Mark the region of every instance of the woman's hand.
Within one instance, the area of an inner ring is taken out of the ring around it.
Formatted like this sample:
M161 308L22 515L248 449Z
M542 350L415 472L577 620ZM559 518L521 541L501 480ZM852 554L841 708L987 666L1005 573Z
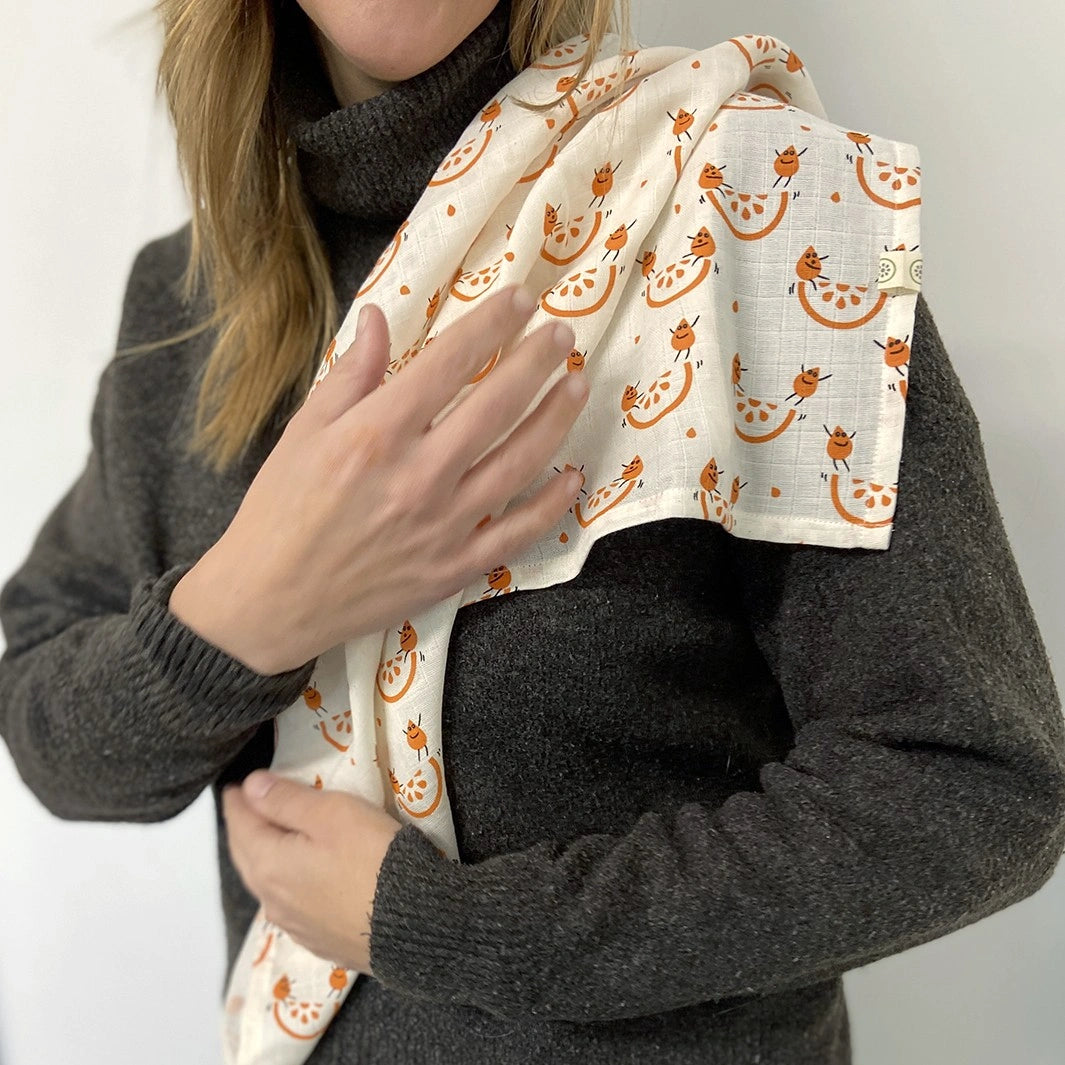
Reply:
M402 823L360 797L336 791L319 790L258 769L241 784L223 789L223 808L230 854L248 890L260 901L267 919L281 928L299 944L329 962L371 975L369 941L372 906L379 871L387 849Z
M360 334L295 414L254 479L228 529L173 589L169 608L199 634L260 673L277 673L300 666L326 649L366 633L381 631L462 590L476 577L523 550L550 530L575 501L579 485L566 476L555 476L530 499L502 516L502 508L540 473L560 445L587 398L582 372L566 373L519 426L515 423L575 343L572 329L549 323L526 337L435 426L432 421L495 353L512 341L528 319L536 301L516 285L489 296L441 332L403 371L380 385L388 363L388 327L381 309L367 304Z

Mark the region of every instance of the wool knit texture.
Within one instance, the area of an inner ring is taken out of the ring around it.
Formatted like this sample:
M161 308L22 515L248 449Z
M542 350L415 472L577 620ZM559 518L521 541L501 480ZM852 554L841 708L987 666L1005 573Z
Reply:
M964 927L1031 895L1049 879L1065 847L1065 726L1048 658L993 495L978 424L924 297L917 298L898 500L889 550L833 548L735 539L714 522L675 518L626 528L599 540L571 582L470 605L458 613L447 658L441 730L461 865L446 862L413 823L400 829L384 858L373 906L370 978L360 981L309 1060L315 1065L585 1065L589 1062L742 1065L845 1065L852 1060L842 973ZM0 589L0 730L26 786L59 818L150 823L176 816L209 787L216 801L222 900L231 963L257 905L234 871L220 814L220 787L271 761L273 718L301 694L315 664L262 676L186 627L167 607L172 587L223 533L283 427L277 418L243 461L222 476L183 454L210 335L112 359L101 374L91 414L92 446L80 475L55 505L21 564ZM471 116L509 79L505 2L440 64L379 96L341 109L310 57L308 37L293 9L276 84L331 264L341 312ZM187 226L142 248L130 271L118 347L169 335L204 313L179 299L190 234Z

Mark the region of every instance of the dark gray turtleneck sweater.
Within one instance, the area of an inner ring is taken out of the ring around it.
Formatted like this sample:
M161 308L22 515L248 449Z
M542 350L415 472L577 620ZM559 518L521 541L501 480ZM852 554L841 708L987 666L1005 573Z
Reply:
M446 667L442 743L462 865L447 863L414 824L396 835L380 872L371 931L373 978L361 979L310 1059L317 1065L676 1063L842 1065L851 1059L842 972L949 933L1029 896L1048 879L1065 845L1065 729L1045 650L996 507L976 420L923 297L918 300L894 536L886 552L734 539L715 523L680 518L625 528L596 542L577 578L558 586L477 603L458 612ZM161 821L271 758L273 717L299 697L316 663L274 676L258 675L186 627L166 608L172 586L224 531L281 428L276 425L243 464L221 477L182 455L198 373L210 345L203 337L158 350L113 359L98 383L87 462L0 593L6 650L0 661L0 729L26 784L57 817L91 820ZM466 124L514 72L504 59L506 10L502 6L440 65L372 100L339 110L322 77L293 62L277 80L343 308ZM125 300L119 345L166 336L190 319L176 288L188 248L186 228L147 245L135 259ZM231 963L256 905L233 870L219 819L219 863ZM307 43L290 30L291 57Z

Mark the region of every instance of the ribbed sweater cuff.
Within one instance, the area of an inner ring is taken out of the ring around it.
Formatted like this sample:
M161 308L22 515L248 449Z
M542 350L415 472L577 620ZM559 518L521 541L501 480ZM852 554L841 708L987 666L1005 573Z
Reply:
M260 721L272 716L296 700L310 681L317 658L291 670L271 675L259 673L202 637L168 609L169 599L174 587L193 565L184 562L164 572L161 576L145 578L134 587L130 603L131 625L148 662L190 703L205 707L225 708L227 715L242 721Z
M450 971L457 958L456 945L467 916L463 903L462 868L442 855L430 838L416 824L406 823L393 837L380 867L372 908L370 939L370 965L374 979L393 991L422 998L428 988L439 995L458 974Z

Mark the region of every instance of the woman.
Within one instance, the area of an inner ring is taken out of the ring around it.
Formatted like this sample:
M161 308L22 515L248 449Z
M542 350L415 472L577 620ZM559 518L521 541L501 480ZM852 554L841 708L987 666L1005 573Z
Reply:
M218 805L223 900L231 962L259 899L295 939L368 972L310 1057L315 1063L437 1061L621 1061L842 1063L851 1060L841 973L964 926L1033 893L1051 874L1065 842L1065 734L1046 655L994 502L975 419L922 298L914 334L899 501L890 551L837 550L732 538L712 523L663 520L603 537L572 582L460 610L449 650L444 706L450 794L464 866L444 863L426 839L357 802L283 781L256 795L272 753L272 719L303 692L318 653L397 607L386 554L372 536L392 466L384 455L363 479L329 467L330 425L362 404L383 371L387 324L378 313L306 406L299 406L336 319L466 123L529 55L575 31L541 4L527 50L529 3L418 5L397 35L396 7L327 3L277 7L188 0L163 6L169 34L163 67L195 210L193 225L145 247L128 283L118 356L104 372L93 413L93 454L0 594L7 649L0 663L0 724L23 779L56 815L74 819L162 820L182 810L210 783ZM435 343L477 362L522 324L499 296ZM401 517L444 537L404 563L429 582L460 582L452 511ZM553 448L578 406L560 395L511 439L531 467ZM551 484L509 531L532 540L572 502ZM532 391L563 352L528 340ZM208 281L186 305L179 282L188 259L203 257ZM601 4L558 5L593 32Z

